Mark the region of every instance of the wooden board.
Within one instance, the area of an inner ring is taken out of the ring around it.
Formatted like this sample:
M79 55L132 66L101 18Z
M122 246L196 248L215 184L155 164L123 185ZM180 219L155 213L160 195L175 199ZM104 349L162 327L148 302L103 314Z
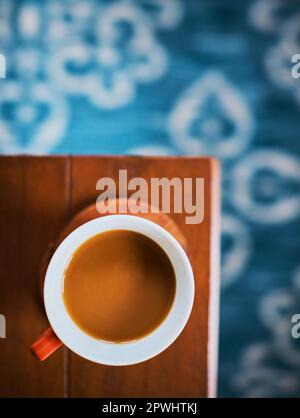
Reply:
M207 158L90 157L0 157L0 181L2 196L0 206L1 223L0 242L1 247L0 260L0 312L7 317L7 340L0 340L0 396L145 397L204 397L213 394L215 383L216 344L217 304L217 271L212 273L212 267L218 263L217 246L218 200L218 171L216 162ZM175 343L163 353L151 360L134 366L112 367L98 365L87 361L72 353L60 350L44 363L39 363L31 356L28 347L44 328L47 322L39 302L37 277L42 256L50 241L55 241L66 222L86 206L95 203L99 193L96 189L96 182L101 177L117 178L119 169L128 169L128 178L139 176L148 180L152 177L205 177L205 222L195 225L186 225L185 214L170 214L187 239L188 253L193 266L196 288L195 303L188 325ZM212 289L215 307L210 311L209 306L212 301ZM214 325L214 330L209 342L210 325ZM211 263L213 255L216 263Z
M43 307L38 296L37 279L37 273L42 255L49 241L52 240L66 221L69 209L69 196L65 184L69 177L68 168L65 160L60 158L40 158L0 157L0 186L1 190L0 213L0 311L6 318L6 339L0 339L0 396L64 396L64 367L63 360L64 354L61 350L45 364L41 364L34 359L28 349L31 343L47 324Z

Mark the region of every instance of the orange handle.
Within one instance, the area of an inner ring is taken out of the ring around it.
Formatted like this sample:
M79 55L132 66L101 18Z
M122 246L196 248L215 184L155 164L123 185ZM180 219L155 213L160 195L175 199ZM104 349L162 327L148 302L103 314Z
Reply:
M45 360L60 347L63 345L62 341L58 338L51 327L49 327L40 337L37 341L32 344L30 348L32 352L37 359L41 361Z

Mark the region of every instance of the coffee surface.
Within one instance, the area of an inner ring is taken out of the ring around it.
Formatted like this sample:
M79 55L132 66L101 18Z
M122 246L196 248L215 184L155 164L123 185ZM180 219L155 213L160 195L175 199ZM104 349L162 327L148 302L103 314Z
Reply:
M158 327L168 314L175 298L176 286L175 272L169 258L160 246L147 237L135 232L123 230L115 230L102 233L93 237L82 244L73 255L65 271L63 287L63 299L68 312L75 323L87 334L97 339L112 342L127 342L136 340L148 334Z

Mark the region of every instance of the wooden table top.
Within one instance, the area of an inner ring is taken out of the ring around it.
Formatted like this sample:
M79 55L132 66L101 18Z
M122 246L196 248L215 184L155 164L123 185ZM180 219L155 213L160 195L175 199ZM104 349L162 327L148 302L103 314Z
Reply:
M0 339L0 397L199 397L214 396L216 379L218 311L219 180L217 162L209 158L72 156L34 157L0 157L0 188L1 192L0 209L0 313L6 316L6 339ZM64 348L59 350L43 363L37 362L28 348L48 325L39 291L38 274L43 256L51 242L55 241L66 224L83 208L96 202L99 193L96 189L96 181L103 176L117 178L120 169L128 169L128 177L142 177L148 179L154 177L205 178L205 216L202 224L186 225L184 213L174 213L170 215L186 238L188 245L188 254L194 270L196 291L194 307L187 326L177 340L165 351L151 360L132 366L112 367L95 364L84 359Z

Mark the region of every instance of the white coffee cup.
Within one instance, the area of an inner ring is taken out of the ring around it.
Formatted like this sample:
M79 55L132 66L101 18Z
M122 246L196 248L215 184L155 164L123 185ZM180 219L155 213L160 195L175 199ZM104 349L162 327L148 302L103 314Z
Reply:
M128 215L111 215L92 220L79 227L67 236L54 253L47 270L44 287L44 299L46 311L52 329L60 341L73 351L82 357L94 362L107 365L119 366L135 364L149 359L157 355L170 346L183 330L189 318L192 309L194 298L194 280L192 268L186 253L176 239L162 227L155 223L140 217ZM62 291L63 287L64 272L73 254L80 245L93 236L110 230L130 230L147 236L159 245L168 256L174 268L176 279L176 292L174 301L169 313L161 324L149 334L133 342L119 343L107 342L95 339L82 331L71 318L64 304ZM59 344L52 350L58 348Z

